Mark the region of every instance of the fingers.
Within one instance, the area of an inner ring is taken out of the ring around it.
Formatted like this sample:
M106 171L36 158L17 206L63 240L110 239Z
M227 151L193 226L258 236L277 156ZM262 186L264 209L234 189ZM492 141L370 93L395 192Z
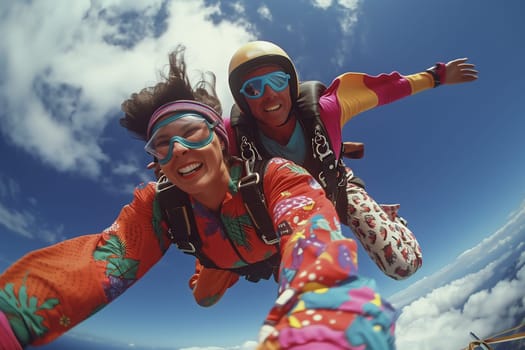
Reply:
M452 60L447 63L447 65L452 64L457 64L455 65L461 64L467 61L469 59L465 57L466 58L459 58Z
M477 75L478 73L478 71L474 69L461 69L461 73L464 74L473 75Z
M462 81L464 82L468 82L472 81L477 80L478 77L477 76L469 75L463 75L462 77Z
M470 77L474 78L471 80L477 79L478 72L476 69L472 69L475 67L472 65L462 65L459 67L461 75L464 77Z
M462 64L458 64L457 66L462 69L471 69L475 68L475 65L470 63L460 63Z

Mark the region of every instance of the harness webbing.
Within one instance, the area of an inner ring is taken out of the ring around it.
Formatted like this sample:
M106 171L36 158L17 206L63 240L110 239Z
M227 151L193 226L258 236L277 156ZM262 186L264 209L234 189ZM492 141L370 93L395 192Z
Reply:
M310 142L311 151L307 153L307 157L303 165L324 189L328 197L334 204L341 222L348 225L348 201L346 193L346 187L349 182L364 188L364 182L359 178L349 176L342 160L343 155L352 159L362 158L364 150L363 143L342 143L340 149L333 149L329 136L321 119L319 101L321 96L326 89L325 85L318 81L306 81L299 84L299 97L295 103L293 112L301 126L305 136ZM237 105L232 105L230 117L231 125L234 131L240 157L244 160L252 162L256 165L260 161L271 157L263 146L258 133L256 123L253 117L242 113Z
M164 218L169 225L168 235L177 248L187 254L193 255L198 258L201 264L206 267L222 269L202 252L202 243L197 228L191 202L187 194L171 183L166 176L162 176L157 183L157 195ZM263 189L263 182L264 174L268 160L251 163L245 161L246 175L240 179L238 185L246 208L259 238L269 245L279 244L280 239L279 233L273 228L273 221L269 215ZM281 255L277 253L268 259L239 268L227 269L245 277L248 281L256 282L262 279L267 279L277 274Z
M258 161L245 161L246 175L240 179L238 186L243 198L244 204L259 236L266 244L271 245L278 243L280 241L280 237L273 226L273 221L269 216L263 189L263 180L266 166L269 159Z
M325 127L320 118L320 113L319 98L326 89L322 83L315 81L308 81L300 84L300 95L297 101L297 111L298 119L302 126L305 134L310 139L311 145L311 157L307 158L304 165L322 186L325 190L329 198L335 203L338 195L339 169L338 159L342 149L332 149L330 139Z
M203 266L217 268L214 262L202 253L202 243L196 229L196 225L192 207L188 195L170 182L164 174L159 179L157 183L157 197L165 219L169 225L168 232L169 237L179 250L187 254L195 255L200 261Z

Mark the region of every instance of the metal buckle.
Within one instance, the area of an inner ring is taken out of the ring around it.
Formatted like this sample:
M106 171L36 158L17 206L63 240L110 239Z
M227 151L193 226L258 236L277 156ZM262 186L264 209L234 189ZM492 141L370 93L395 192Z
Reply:
M168 189L175 187L175 185L173 185L165 175L162 175L157 181L156 187L159 192L170 190Z
M279 236L275 236L277 237L271 240L268 240L265 235L262 235L262 240L268 245L272 245L276 244L280 242L280 238Z
M238 187L240 189L244 187L255 185L256 185L259 183L260 179L260 177L258 173L252 173L245 176L239 180Z
M194 246L191 242L186 242L189 246L190 247L189 249L183 248L178 244L176 244L177 248L185 253L187 253L192 254L196 252L196 250Z

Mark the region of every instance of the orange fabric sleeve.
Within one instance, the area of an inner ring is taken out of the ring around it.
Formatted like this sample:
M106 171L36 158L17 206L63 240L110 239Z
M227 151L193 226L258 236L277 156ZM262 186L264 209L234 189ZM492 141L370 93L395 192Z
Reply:
M234 285L239 280L239 275L233 272L226 270L222 270L204 267L196 260L196 273L190 278L190 286L193 290L193 294L196 301L200 306L208 307L213 305L220 300L228 288Z
M101 233L77 237L27 254L7 269L0 277L0 309L6 314L17 337L23 346L30 344L36 345L48 343L102 308L142 277L163 255L169 245L169 240L160 229L156 233L153 227L162 227L155 223L152 204L155 193L154 184L136 190L133 202L123 208L115 222Z

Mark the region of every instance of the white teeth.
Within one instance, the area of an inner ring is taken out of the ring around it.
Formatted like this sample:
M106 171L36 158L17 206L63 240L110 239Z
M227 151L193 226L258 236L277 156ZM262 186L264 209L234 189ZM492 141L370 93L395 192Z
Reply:
M201 163L193 163L179 169L178 172L182 175L186 175L186 174L190 173L196 169L201 166Z
M278 105L272 106L266 109L265 110L265 111L270 112L275 111L279 109L281 105L279 103Z

